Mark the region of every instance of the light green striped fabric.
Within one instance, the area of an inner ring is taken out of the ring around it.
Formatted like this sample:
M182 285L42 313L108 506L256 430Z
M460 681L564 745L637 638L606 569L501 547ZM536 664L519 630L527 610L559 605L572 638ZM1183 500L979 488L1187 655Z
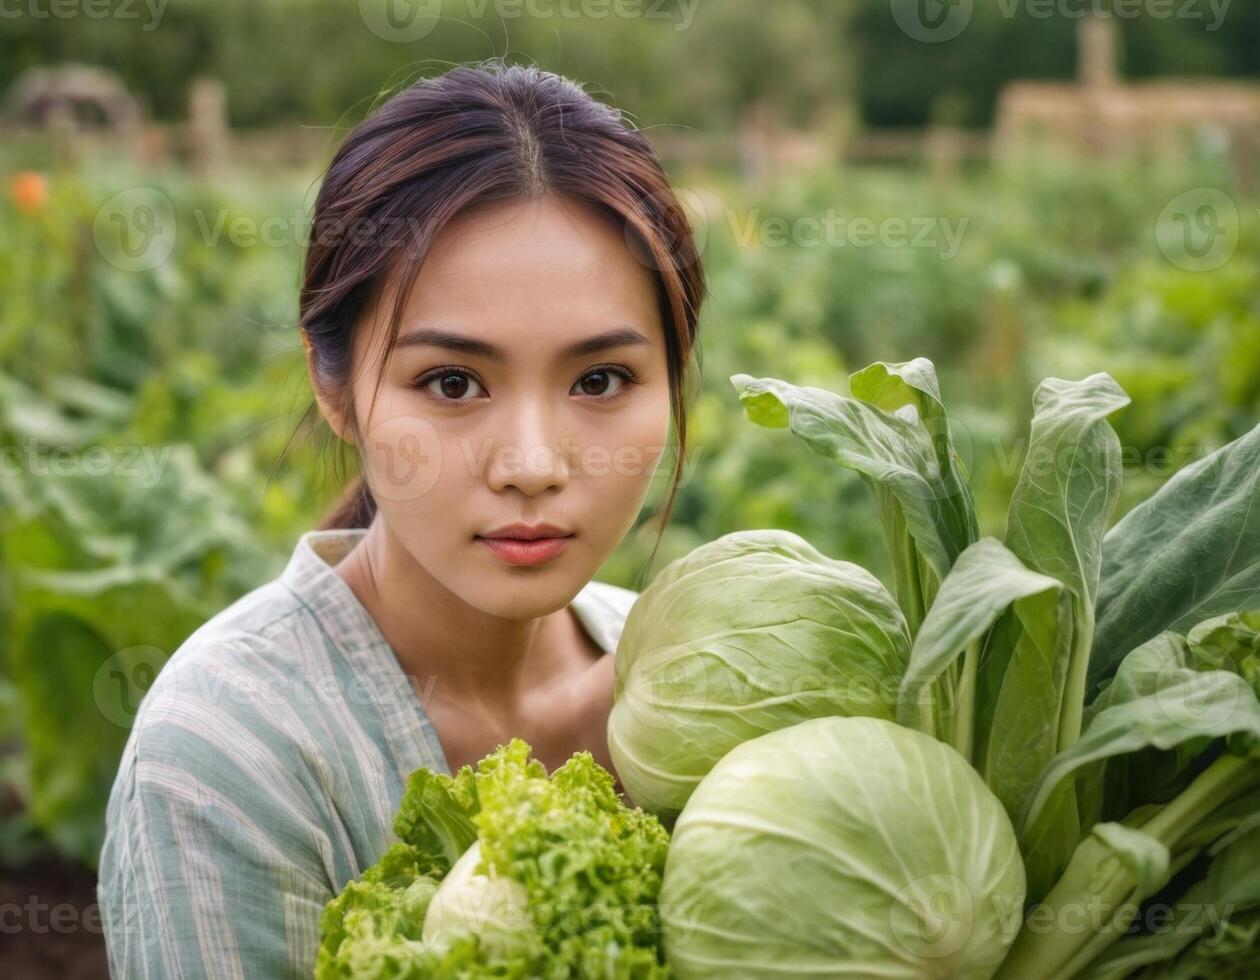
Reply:
M321 909L332 896L382 854L393 839L392 822L408 775L419 766L449 772L443 750L423 709L424 681L409 681L370 615L332 567L365 534L364 530L304 533L281 575L240 599L199 628L168 660L139 707L109 799L97 890L113 978L308 978L313 970ZM613 651L636 592L592 581L571 602L582 624L602 650Z

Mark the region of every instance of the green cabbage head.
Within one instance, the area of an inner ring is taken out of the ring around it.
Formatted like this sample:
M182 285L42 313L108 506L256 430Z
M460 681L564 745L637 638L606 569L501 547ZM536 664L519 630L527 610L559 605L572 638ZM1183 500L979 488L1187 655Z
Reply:
M1014 830L1002 806L977 773L954 749L926 734L873 718L828 718L809 721L747 742L727 754L701 783L676 822L659 899L667 959L678 978L880 977L884 980L990 978L1020 927L1026 880Z
M666 566L636 600L628 615L616 653L614 699L608 730L610 754L627 793L638 805L667 819L679 813L698 783L724 754L746 740L816 717L857 715L892 718L897 688L908 661L910 641L906 624L894 599L876 578L858 565L825 556L796 534L779 529L732 532L697 548Z

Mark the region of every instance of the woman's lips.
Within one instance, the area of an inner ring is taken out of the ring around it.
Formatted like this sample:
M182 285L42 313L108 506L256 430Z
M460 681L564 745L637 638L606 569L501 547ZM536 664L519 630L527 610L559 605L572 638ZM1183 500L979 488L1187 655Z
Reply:
M531 565L543 563L553 558L564 550L573 534L561 537L547 537L530 540L511 538L486 538L478 536L477 539L503 560L515 565Z

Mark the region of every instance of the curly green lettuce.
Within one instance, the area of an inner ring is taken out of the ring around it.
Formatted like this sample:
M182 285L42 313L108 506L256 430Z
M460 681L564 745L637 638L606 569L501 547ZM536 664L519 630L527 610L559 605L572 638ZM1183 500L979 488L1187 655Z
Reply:
M626 806L617 795L612 776L586 752L577 753L549 777L528 744L516 738L477 763L447 777L421 768L411 775L393 827L399 841L327 905L321 918L321 943L316 962L316 980L433 977L566 978L595 976L633 980L666 979L657 902L669 836L656 817Z

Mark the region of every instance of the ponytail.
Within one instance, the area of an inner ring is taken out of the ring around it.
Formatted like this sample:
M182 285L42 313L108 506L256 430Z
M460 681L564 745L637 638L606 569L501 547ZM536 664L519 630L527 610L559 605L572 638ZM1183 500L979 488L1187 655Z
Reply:
M340 500L316 525L316 530L350 529L367 528L371 522L376 512L376 503L364 478L360 475L351 482Z

